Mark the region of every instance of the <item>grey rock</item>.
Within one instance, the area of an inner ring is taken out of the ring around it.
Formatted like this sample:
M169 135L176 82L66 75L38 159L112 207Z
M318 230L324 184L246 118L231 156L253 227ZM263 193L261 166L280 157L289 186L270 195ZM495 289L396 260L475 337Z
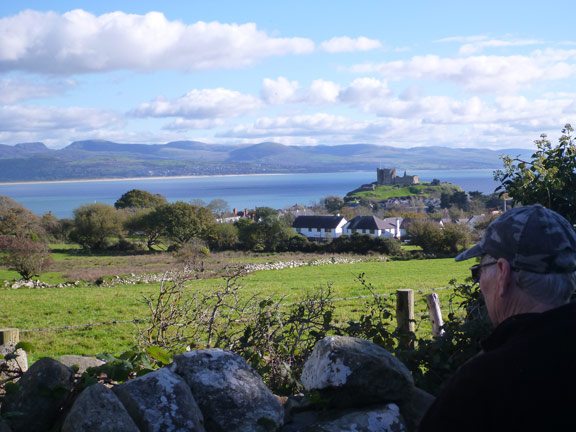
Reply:
M401 411L406 421L407 427L409 431L413 431L417 430L419 424L422 419L434 401L435 397L423 390L415 387L411 399L400 406Z
M404 432L407 430L397 405L390 404L383 407L357 411L345 415L335 420L316 424L309 428L304 431L317 432Z
M145 375L139 378L128 381L114 388L114 392L123 404L134 421L142 432L174 432L178 431L205 432L203 417L189 387L181 377L173 373L166 367L157 371Z
M112 391L102 384L95 384L85 389L78 397L66 418L62 428L62 432L140 432L138 428L120 401Z
M282 405L264 384L260 376L254 372L242 358L230 352L219 349L196 350L174 356L173 370L184 378L190 387L204 415L207 432L266 432L278 430L282 426L284 413Z
M0 365L8 363L8 369L21 372L26 372L28 369L28 365L27 354L24 350L19 348L15 353L19 356L14 359L8 360L0 359ZM11 343L6 343L8 344L0 345L0 356L5 356L5 355L14 353L15 344ZM7 375L0 373L0 381L9 377Z
M47 357L37 360L17 383L19 387L18 391L14 394L7 395L2 405L2 415L9 418L9 424L14 432L27 432L32 431L39 432L48 431L56 421L60 411L72 387L73 379L73 374L72 370L53 359Z
M74 366L78 366L78 373L81 374L85 372L89 367L97 367L105 364L105 362L96 358L92 357L88 357L75 355L64 355L57 358L58 361L65 365L70 367Z
M402 403L410 400L414 386L412 377L406 366L386 350L370 342L357 338L338 336L325 338L317 343L312 354L303 367L302 382L306 390L310 391L317 390L334 406L345 408L362 406L374 403Z

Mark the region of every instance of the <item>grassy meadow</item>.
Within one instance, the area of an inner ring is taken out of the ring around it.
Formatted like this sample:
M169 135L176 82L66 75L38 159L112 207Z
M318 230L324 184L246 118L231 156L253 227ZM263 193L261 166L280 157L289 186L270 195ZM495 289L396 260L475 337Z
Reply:
M54 249L54 265L49 272L41 276L40 280L55 283L74 280L86 281L75 287L34 289L0 289L0 328L15 327L21 330L20 339L31 343L36 349L28 355L32 361L43 356L56 356L66 354L94 355L102 352L118 353L136 345L138 333L137 323L122 323L55 330L29 331L32 330L149 318L149 312L141 300L158 292L160 283L139 283L131 285L99 286L93 282L96 278L122 274L166 271L177 265L170 254L113 255L109 254L87 254L75 249L58 245ZM343 321L354 315L365 300L352 297L370 296L370 292L358 282L357 276L362 273L378 294L394 294L397 289L415 289L416 313L426 312L425 294L434 289L447 287L452 278L462 283L469 274L469 263L457 263L452 259L431 259L406 261L366 262L351 264L333 264L260 271L247 274L241 281L243 295L259 295L277 298L285 297L284 302L296 302L306 291L331 284L336 304L336 319ZM214 269L232 264L283 261L299 259L307 262L317 256L285 254L258 255L238 253L216 253L209 257L207 267ZM220 277L190 281L186 284L193 290L213 290L224 282ZM438 291L443 307L448 303L451 290L442 288ZM0 280L17 278L15 273L0 268Z

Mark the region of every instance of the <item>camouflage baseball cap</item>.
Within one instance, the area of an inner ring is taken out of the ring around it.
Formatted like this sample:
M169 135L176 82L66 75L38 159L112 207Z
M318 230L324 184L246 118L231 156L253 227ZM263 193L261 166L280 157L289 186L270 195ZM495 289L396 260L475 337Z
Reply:
M505 258L514 269L538 273L562 273L576 271L576 235L573 228L567 220L559 214L540 205L527 206L515 208L505 213L489 225L481 241L476 245L457 256L454 260L461 261L486 254L496 258Z

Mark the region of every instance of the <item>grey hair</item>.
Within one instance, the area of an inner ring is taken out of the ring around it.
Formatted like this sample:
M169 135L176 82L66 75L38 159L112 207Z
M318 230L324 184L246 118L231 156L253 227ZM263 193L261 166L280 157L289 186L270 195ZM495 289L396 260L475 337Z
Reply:
M554 306L559 306L568 303L573 292L576 286L576 272L564 273L549 273L545 274L530 272L522 270L514 270L513 275L514 281L517 286L528 294L534 299L541 303Z

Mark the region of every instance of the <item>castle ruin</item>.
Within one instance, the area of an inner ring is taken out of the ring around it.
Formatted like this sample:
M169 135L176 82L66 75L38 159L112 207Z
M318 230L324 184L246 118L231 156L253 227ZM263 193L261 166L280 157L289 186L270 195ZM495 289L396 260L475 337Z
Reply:
M405 171L402 177L396 176L396 169L393 168L389 169L385 169L377 168L377 185L414 185L419 183L419 177L415 175L416 176L407 176Z

